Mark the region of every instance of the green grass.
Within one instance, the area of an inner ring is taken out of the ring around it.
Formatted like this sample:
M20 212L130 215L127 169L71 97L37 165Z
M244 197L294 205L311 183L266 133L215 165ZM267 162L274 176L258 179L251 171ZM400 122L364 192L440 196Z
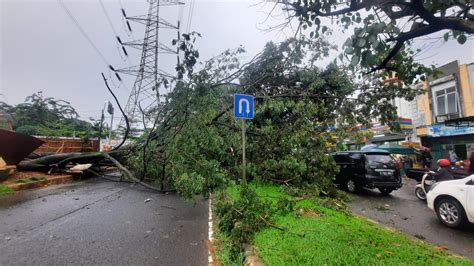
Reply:
M359 218L316 205L313 201L305 199L296 203L297 212L284 215L276 215L271 219L277 226L286 228L286 231L270 228L263 229L255 235L254 243L259 255L266 265L363 265L474 265L474 261L452 255L445 251L436 250L434 246L422 242L408 237L400 232L393 231ZM280 197L290 197L280 191L278 186L264 185L256 185L255 188L259 196L264 197L275 203ZM239 187L235 186L228 189L232 197L239 197Z
M244 261L243 254L239 254L237 258L232 258L231 247L232 243L230 239L216 230L215 233L215 238L219 241L212 244L215 246L215 255L217 256L219 264L221 265L230 266L241 266L243 261Z
M47 178L43 176L34 176L32 177L20 179L15 180L14 182L17 183L32 183L46 180Z
M0 196L9 195L7 194L11 194L15 191L14 190L10 188L3 185L0 185Z

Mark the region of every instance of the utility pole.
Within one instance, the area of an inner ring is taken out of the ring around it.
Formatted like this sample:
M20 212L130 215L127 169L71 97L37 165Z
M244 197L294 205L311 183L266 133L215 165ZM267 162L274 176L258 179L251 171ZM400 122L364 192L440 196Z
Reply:
M113 106L109 100L108 102L107 109L107 113L111 115L111 119L109 133L109 146L111 146L112 133L113 129L113 122L114 114L114 110Z
M107 101L106 100L102 109L101 116L100 124L99 133L99 142L102 137L103 125L105 119L104 112L107 105Z

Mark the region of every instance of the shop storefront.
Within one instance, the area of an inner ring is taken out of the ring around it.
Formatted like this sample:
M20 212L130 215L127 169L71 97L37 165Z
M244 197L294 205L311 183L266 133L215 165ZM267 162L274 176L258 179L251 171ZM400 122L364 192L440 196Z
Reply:
M468 164L470 163L471 157L474 150L474 127L454 127L446 126L442 124L437 125L432 125L427 127L427 135L422 137L421 138L422 145L431 148L433 158L436 160L443 158L449 159L449 150L454 150L460 160L464 160Z

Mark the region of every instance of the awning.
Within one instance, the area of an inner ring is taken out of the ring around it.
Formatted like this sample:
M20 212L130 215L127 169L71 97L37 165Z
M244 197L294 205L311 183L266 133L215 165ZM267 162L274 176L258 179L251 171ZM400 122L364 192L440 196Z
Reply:
M374 136L374 137L370 139L370 142L375 143L381 143L393 141L404 141L406 138L405 134L395 133L389 133L382 135L378 136Z
M405 147L395 143L387 143L389 144L384 144L377 147L377 149L380 149L385 150L393 154L399 154L410 155L415 153L415 149L407 147Z

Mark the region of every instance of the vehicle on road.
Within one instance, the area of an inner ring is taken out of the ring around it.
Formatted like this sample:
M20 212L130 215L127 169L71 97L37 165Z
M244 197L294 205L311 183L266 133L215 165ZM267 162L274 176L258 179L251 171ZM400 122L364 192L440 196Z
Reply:
M441 159L437 161L439 167L436 172L430 171L423 175L422 181L416 186L415 193L418 199L422 200L426 200L426 194L436 182L454 180L454 176L448 168L451 164L449 160L445 159Z
M429 208L435 211L440 221L445 225L449 227L458 227L468 222L473 223L474 225L474 175L470 175L470 176L460 179L448 181L438 182L433 185L427 194L427 203Z
M429 172L428 172L423 175L421 182L418 183L415 189L415 194L418 199L425 201L427 192L431 189L432 186L436 181L430 178Z
M406 171L406 175L408 178L416 180L419 184L422 180L423 176L427 173L431 171L430 169L426 168L407 168ZM454 177L454 179L462 179L468 176L467 172L456 171L452 171L454 170L450 168L449 170L450 170Z
M349 191L354 193L363 188L378 188L382 194L389 194L394 190L396 190L402 187L402 183L399 170L396 163L390 154L391 153L381 150L371 150L367 151L351 151L337 152L332 154L336 164L341 168L334 182L338 185Z

